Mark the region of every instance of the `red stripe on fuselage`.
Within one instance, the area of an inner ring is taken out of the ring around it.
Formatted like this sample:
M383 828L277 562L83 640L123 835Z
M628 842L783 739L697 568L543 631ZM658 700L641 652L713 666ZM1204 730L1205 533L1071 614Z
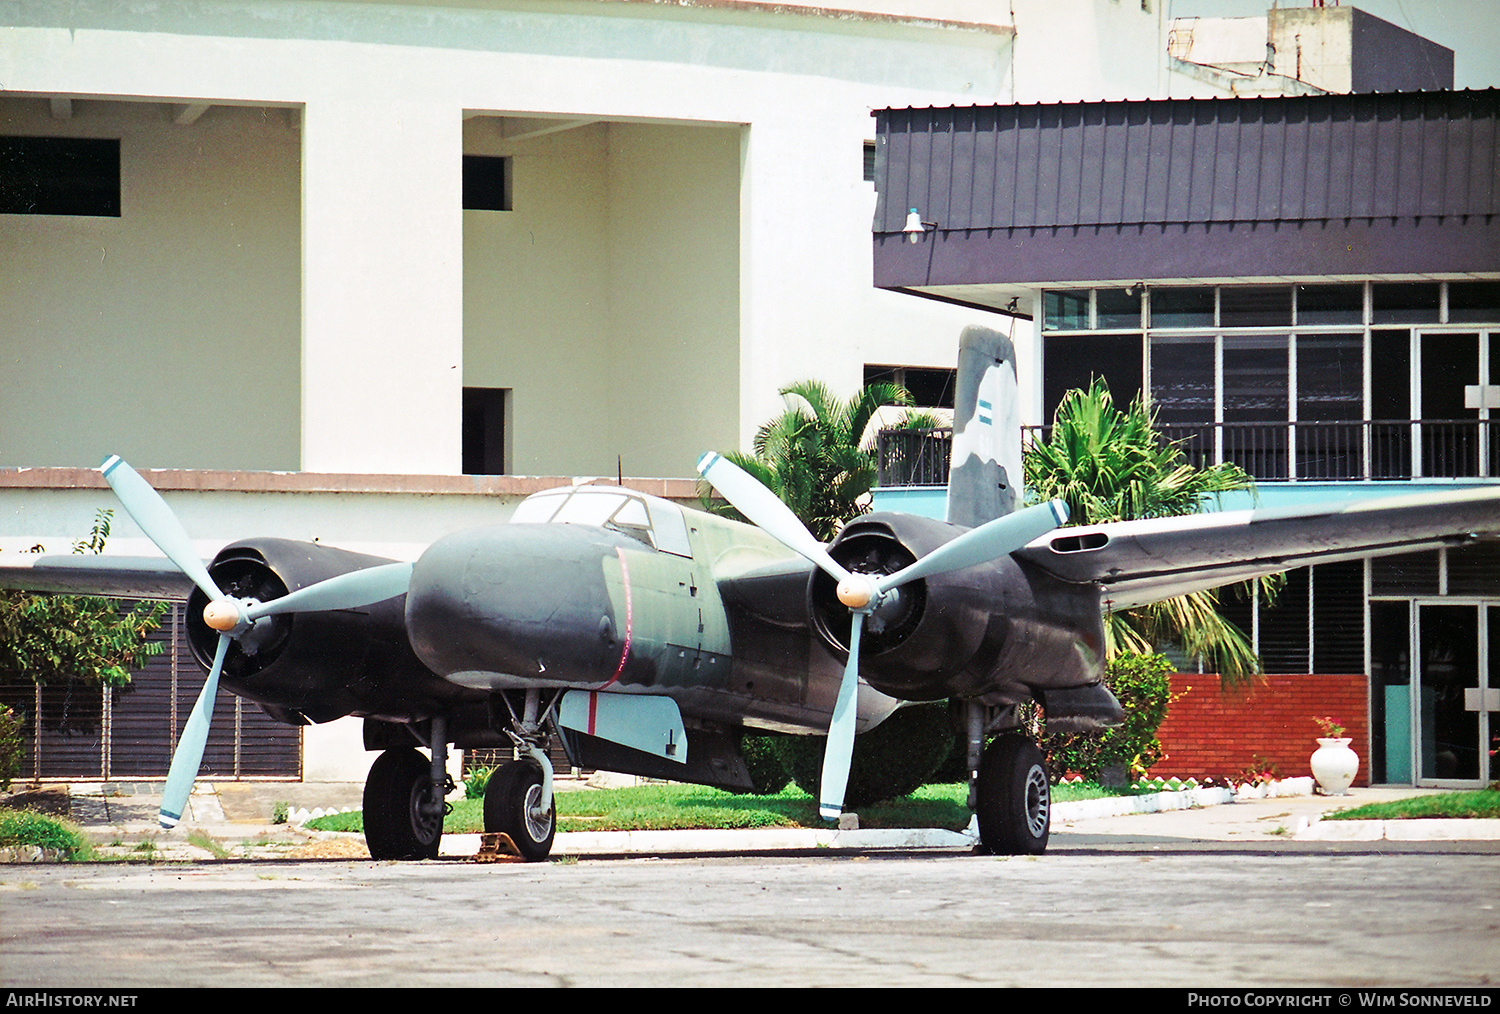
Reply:
M619 681L628 658L631 641L632 619L632 596L627 562L623 549L617 548L617 555L620 561L625 609L623 646L615 674L605 685L605 688ZM592 728L592 709L591 711L591 730Z

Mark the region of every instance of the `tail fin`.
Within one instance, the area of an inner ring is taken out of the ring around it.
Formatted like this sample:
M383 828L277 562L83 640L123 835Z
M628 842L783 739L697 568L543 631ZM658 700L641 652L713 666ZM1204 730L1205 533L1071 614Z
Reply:
M1021 446L1015 354L1012 339L988 328L971 326L962 331L957 371L954 422L946 514L948 521L972 528L1019 508L1022 491Z

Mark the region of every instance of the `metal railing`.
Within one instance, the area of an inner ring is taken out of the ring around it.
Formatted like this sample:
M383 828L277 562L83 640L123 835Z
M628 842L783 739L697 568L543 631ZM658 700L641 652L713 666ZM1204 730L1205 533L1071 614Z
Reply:
M1190 463L1201 467L1229 461L1240 466L1256 479L1271 481L1383 480L1500 477L1500 420L1354 420L1329 422L1158 424L1159 434L1180 446ZM946 485L953 430L881 430L876 445L881 486ZM1050 438L1050 426L1023 427L1023 445Z

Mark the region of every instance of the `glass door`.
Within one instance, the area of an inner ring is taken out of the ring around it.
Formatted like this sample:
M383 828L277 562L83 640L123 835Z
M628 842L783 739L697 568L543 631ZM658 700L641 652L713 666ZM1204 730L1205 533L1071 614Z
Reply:
M1492 642L1500 650L1500 607L1445 603L1419 603L1416 628L1416 693L1412 695L1412 731L1417 784L1448 784L1480 787L1490 778L1488 705L1500 692L1489 648Z

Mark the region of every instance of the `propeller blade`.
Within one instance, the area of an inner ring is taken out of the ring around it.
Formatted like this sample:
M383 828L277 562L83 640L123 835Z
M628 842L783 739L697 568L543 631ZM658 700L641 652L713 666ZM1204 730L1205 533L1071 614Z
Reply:
M211 670L185 726L174 754L165 786L159 816L160 826L170 829L177 826L185 809L202 760L208 734L220 676L231 640L228 634L221 634Z
M245 610L245 619L251 622L262 617L300 611L321 611L357 608L407 593L413 568L412 563L394 563L351 572L328 579L290 593L285 596L252 606Z
M849 572L834 560L791 510L762 483L716 452L708 452L698 460L697 469L732 505L757 526L841 582L849 577Z
M878 580L877 585L881 593L916 579L962 569L993 560L1016 550L1059 526L1068 518L1068 508L1063 500L1054 500L1003 516L972 530L947 543L901 570Z
M194 550L187 532L160 494L118 455L113 455L100 466L100 470L126 511L152 542L212 601L225 597L210 577L205 566Z
M852 615L849 655L826 741L820 786L819 805L820 816L825 820L837 821L842 811L851 764L856 727L860 644L864 617L864 613L856 612Z

